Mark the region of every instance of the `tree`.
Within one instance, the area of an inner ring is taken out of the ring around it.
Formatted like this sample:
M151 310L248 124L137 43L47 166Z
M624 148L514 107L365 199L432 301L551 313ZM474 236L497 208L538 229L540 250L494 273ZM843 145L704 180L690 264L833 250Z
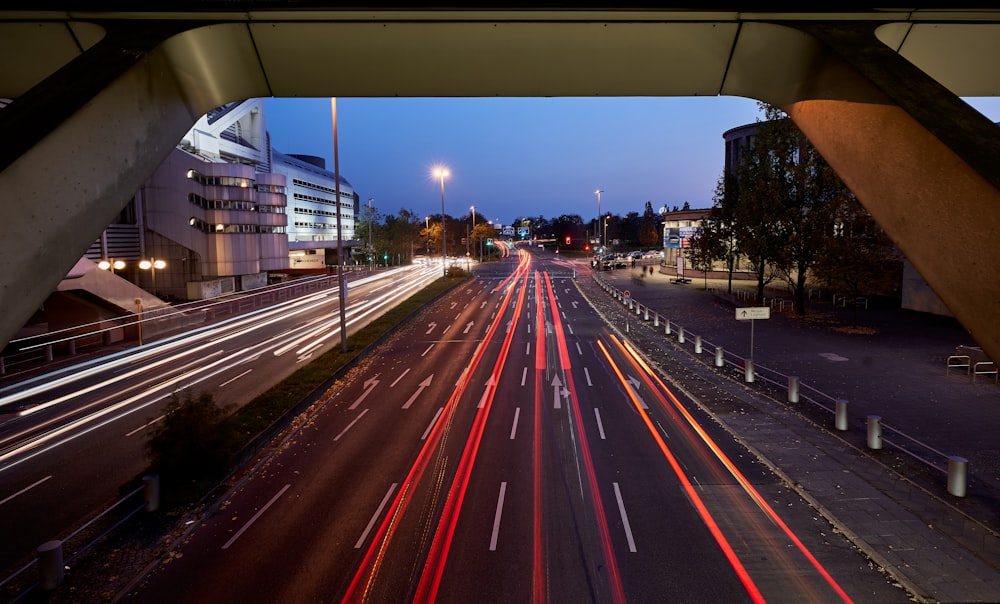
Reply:
M646 200L645 209L641 218L639 236L639 242L642 247L655 247L660 241L660 235L658 216L653 210L651 201Z
M694 242L700 249L697 253L707 258L724 262L728 276L728 293L732 294L732 281L739 255L736 238L735 211L737 191L733 175L724 173L717 182L713 200L713 206L702 223L701 231Z
M195 397L187 390L183 400L175 392L166 408L163 419L150 434L146 446L151 471L159 473L164 483L176 486L195 484L222 477L231 465L242 441L235 423L231 418L231 412L234 406L222 407L217 406L211 394L204 392Z
M824 253L817 261L814 268L817 280L832 291L844 293L851 301L860 296L869 296L895 290L901 279L902 259L898 249L858 200L851 196L838 206ZM853 321L857 322L857 304Z

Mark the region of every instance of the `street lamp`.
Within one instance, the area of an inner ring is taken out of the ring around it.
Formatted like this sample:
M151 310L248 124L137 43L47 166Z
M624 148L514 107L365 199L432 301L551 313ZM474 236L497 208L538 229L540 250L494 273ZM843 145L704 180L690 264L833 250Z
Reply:
M472 222L472 230L471 235L473 239L475 236L475 206L473 205L474 206L470 206ZM468 245L467 247L467 256L469 252L468 249Z
M607 228L609 217L609 216L604 218L604 241L606 241L607 237ZM604 244L602 242L602 248L604 248ZM605 252L606 254L606 249Z
M114 274L114 271L123 269L125 266L125 261L119 260L109 259L111 260L101 260L98 264L98 268L102 270L111 270L112 274Z
M598 209L597 220L596 228L600 229L601 203L601 193L604 191L599 189L595 191L597 198ZM598 242L603 248L604 244L603 241L600 241L600 230L597 234L600 242Z
M446 226L444 198L444 179L450 175L448 168L439 167L434 169L433 174L435 178L439 178L441 191L441 204L442 226L442 256L443 274L446 279L447 275L447 259L446 236Z
M374 199L370 197L368 200L369 211L368 214L368 229L369 233L368 242L368 252L370 268L371 270L371 262L373 258L374 248L373 249L372 226L372 218L373 214L372 209L372 203Z
M165 268L166 264L162 259L158 259L152 258L153 259L140 261L139 267L144 270L150 270L152 278L152 293L155 297L157 294L156 289L155 276L156 270Z
M429 215L425 217L425 230L426 250L426 254L428 257L428 261L430 256L429 241L430 236L429 227Z

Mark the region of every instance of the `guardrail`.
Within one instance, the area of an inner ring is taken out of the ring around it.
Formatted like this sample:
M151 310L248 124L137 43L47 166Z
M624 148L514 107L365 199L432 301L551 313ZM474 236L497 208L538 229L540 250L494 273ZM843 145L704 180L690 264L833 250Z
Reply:
M748 384L760 380L787 392L787 402L794 404L804 401L834 415L834 426L839 431L849 430L848 413L848 401L822 392L802 382L799 376L785 375L779 371L755 364L753 360L736 355L685 329L681 324L661 315L594 274L593 279L606 292L655 328L662 326L664 337L673 336L682 349L686 344L692 343L694 358L705 359L703 354L706 349L715 351L709 362L719 370L732 369ZM925 465L946 474L948 493L958 497L965 497L967 488L967 460L961 457L948 455L882 421L881 416L868 416L867 421L867 444L870 449L881 449L884 443L894 446L896 450ZM993 375L996 381L997 372L995 367L981 367L979 375ZM897 439L886 439L883 434L887 429ZM626 333L630 329L626 321Z
M45 542L36 549L36 556L1 581L0 588L12 584L24 573L33 567L37 567L37 579L32 582L26 581L23 587L19 586L18 601L36 590L51 591L55 589L63 582L65 569L68 564L92 548L141 511L154 512L159 509L159 476L149 475L142 478L142 484L126 494L81 526L63 538ZM109 516L114 512L124 509L122 516L116 519ZM64 559L64 552L68 546L72 548L72 553ZM87 529L94 529L98 531L96 535L90 535ZM141 502L136 505L139 493L143 495ZM96 526L102 520L107 522L105 526ZM129 503L133 504L131 508L124 508Z
M209 322L223 316L233 316L267 306L275 302L285 301L335 287L338 281L336 276L324 275L316 277L308 277L215 298L153 308L117 317L11 340L0 360L0 376L6 375L19 367L49 364L61 357L73 357L85 351L102 349L118 342L135 341L140 345L178 329Z

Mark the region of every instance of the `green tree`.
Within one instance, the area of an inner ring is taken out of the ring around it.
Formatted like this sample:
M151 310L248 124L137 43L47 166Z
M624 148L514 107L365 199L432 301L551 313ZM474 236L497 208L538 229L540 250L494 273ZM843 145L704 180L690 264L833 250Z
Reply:
M242 441L237 426L230 417L234 406L218 407L210 393L204 392L195 397L189 390L183 399L174 393L166 408L163 420L157 424L150 434L146 446L151 471L158 473L164 484L173 486L192 485L221 478L231 466Z
M724 173L717 181L713 199L713 205L708 215L702 222L702 228L695 242L702 249L698 253L724 263L728 276L728 293L732 294L732 282L739 255L736 237L735 210L737 199L737 189L733 175Z
M869 296L891 292L895 294L902 277L902 257L894 244L860 202L851 196L838 207L824 253L815 264L814 270L817 280L827 288L854 300L860 296ZM857 322L857 304L853 321Z
M644 211L641 218L639 236L639 242L642 247L649 248L656 246L660 243L661 232L659 227L658 215L654 212L651 201L646 200Z

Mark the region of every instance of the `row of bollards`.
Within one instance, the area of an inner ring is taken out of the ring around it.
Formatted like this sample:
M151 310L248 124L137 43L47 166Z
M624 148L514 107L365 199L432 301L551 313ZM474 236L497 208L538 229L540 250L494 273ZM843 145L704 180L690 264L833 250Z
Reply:
M956 456L950 456L948 461L947 480L948 493L957 497L965 497L967 493L968 473L968 459ZM870 450L882 450L882 435L881 416L871 415L867 419L867 445ZM645 309L644 320L650 321L650 309L633 300L628 293L622 293L607 284L601 283L604 289L612 293L613 297L620 300L638 315ZM835 403L835 428L839 431L849 430L848 401L844 399L837 399ZM800 378L796 376L788 376L788 403L798 403L800 399ZM664 318L664 334L669 336L676 329L678 343L685 344L686 336L684 328L672 325L670 319ZM754 383L754 364L752 359L744 359L744 378L746 383ZM715 367L724 367L724 349L716 345L715 352ZM703 353L701 336L695 336L694 345L695 355ZM660 327L660 315L653 310L653 323L655 327Z

